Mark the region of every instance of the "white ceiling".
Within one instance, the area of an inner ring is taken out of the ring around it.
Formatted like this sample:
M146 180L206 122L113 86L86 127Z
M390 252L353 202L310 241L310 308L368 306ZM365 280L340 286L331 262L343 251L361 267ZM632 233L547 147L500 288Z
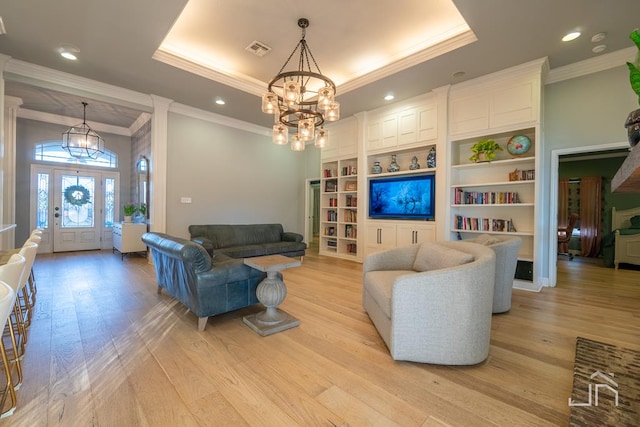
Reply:
M399 101L440 87L547 56L552 69L601 55L590 51L597 44L607 44L604 54L633 46L627 35L639 25L640 0L465 0L325 1L319 2L284 0L175 0L170 2L153 0L66 0L63 4L47 0L3 1L0 12L7 33L0 36L0 53L22 61L147 94L157 95L191 106L268 127L273 119L260 112L259 96L269 78L277 73L301 36L296 19L306 16L311 22L305 38L323 73L336 80L343 117L384 105L383 95L392 91ZM82 100L88 101L87 120L128 128L138 116L141 108L46 82L6 74L5 94L23 98L23 108L73 117L82 118ZM243 49L256 39L274 49L259 59ZM64 44L79 48L79 61L67 62L56 52ZM583 30L583 36L569 44L560 42L562 35L573 29ZM591 36L605 31L604 42L592 43ZM227 101L222 107L213 102L219 96ZM465 77L452 77L462 70ZM372 63L381 68L374 72ZM454 37L447 41L443 34Z
M174 66L197 73L203 68L202 75L256 95L261 95L270 80L285 63L302 35L302 30L298 26L298 19L314 17L306 31L306 41L322 72L333 80L341 94L368 83L475 41L475 37L451 0L396 0L393 7L410 13L398 14L397 19L390 19L388 11L383 8L371 8L369 0L302 2L290 0L259 2L252 0L237 0L233 2L213 2L209 0L190 0L153 57ZM261 57L245 50L255 40L273 50ZM300 52L296 53L284 71L296 69ZM251 14L236 13L239 10L250 10Z

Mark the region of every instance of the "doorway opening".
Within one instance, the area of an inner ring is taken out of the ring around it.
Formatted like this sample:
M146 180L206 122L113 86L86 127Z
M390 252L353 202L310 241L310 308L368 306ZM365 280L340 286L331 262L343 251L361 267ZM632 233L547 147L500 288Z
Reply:
M320 179L306 179L305 201L305 226L304 239L307 244L308 250L314 251L317 253L319 249L320 209Z
M559 205L558 201L560 173L560 158L566 159L573 157L580 157L591 156L594 158L600 156L605 152L620 150L628 150L629 146L627 142L618 142L591 146L556 149L551 151L550 177L549 189L550 187L549 214L549 229L548 240L550 248L555 247L558 236L558 215ZM558 258L557 251L553 250L549 250L548 267L549 265L549 286L555 287L557 283L557 266Z

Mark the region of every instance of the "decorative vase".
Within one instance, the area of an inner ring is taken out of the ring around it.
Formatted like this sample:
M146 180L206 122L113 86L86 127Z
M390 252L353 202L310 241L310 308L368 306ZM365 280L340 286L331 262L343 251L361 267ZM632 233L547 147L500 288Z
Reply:
M625 124L628 134L628 141L630 146L633 147L640 141L640 109L637 109L631 112L630 112L626 120Z
M430 168L435 168L436 166L436 151L435 147L431 147L431 148L428 153L427 158L427 167Z
M128 223L132 222L132 216L128 215L125 215L124 218L124 222Z
M390 164L387 169L388 172L396 172L400 171L400 167L396 161L396 156L395 154L391 156L392 160Z
M412 159L412 162L409 167L410 170L416 170L420 169L420 166L418 162L418 159L415 155Z
M372 168L372 174L378 174L382 173L382 168L379 161L375 161L374 164L374 166Z
M427 154L427 167L430 168L435 168L436 166L436 147L431 147L431 148Z

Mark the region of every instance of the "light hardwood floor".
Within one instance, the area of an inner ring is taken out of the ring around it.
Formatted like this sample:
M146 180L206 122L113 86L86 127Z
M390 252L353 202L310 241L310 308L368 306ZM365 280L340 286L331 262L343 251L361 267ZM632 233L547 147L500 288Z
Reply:
M35 267L39 293L23 367L26 379L18 394L18 408L13 416L0 421L0 426L212 426L224 425L307 426L449 426L554 426L567 424L576 336L581 336L640 350L640 271L606 269L576 262L559 262L559 287L536 293L514 290L512 311L493 317L490 357L482 364L470 367L446 367L394 361L361 306L361 264L308 254L302 266L284 271L289 293L281 307L301 320L300 326L269 337L260 337L243 324L242 316L260 310L259 305L209 319L206 332L198 333L196 317L165 294L157 295L153 269L142 257L125 257L107 251L38 256Z

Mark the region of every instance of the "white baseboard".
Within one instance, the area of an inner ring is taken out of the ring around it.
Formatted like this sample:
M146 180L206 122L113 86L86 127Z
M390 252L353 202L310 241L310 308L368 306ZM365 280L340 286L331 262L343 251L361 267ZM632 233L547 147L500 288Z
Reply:
M531 281L530 281L515 279L513 283L513 288L516 289L528 291L533 292L540 292L543 286L542 285L538 285Z

